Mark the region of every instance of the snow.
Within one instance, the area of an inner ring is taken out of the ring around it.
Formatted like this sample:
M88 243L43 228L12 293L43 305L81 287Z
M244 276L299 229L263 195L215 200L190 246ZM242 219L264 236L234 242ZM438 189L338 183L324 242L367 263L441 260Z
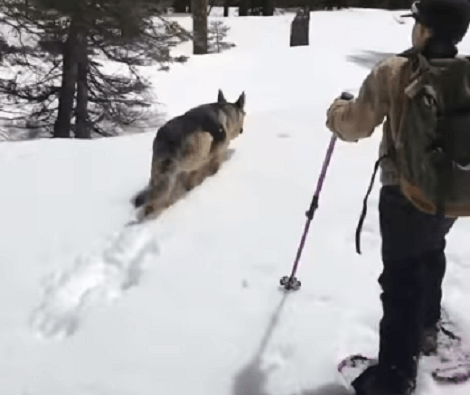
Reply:
M357 144L337 143L297 274L303 285L299 291L285 295L279 288L279 278L290 273L310 203L331 134L325 128L325 112L332 99L345 89L355 93L369 70L349 60L369 50L388 53L408 48L412 21L399 25L393 18L402 12L351 9L342 11L311 13L310 47L289 48L289 29L293 13L272 17L232 17L225 19L231 27L228 38L238 46L220 54L191 57L187 64L173 66L169 72L143 69L154 83L157 97L169 118L203 102L214 101L220 87L229 100L235 100L242 91L246 91L247 115L243 134L232 144L232 156L217 173L155 220L139 226L128 225L135 215L130 199L148 180L154 129L142 134L89 141L47 140L0 144L0 231L3 236L0 242L0 395L343 395L335 364L349 353L377 354L378 324L381 314L377 278L381 270L377 209L379 181L370 197L368 217L364 226L361 257L354 252L354 233L378 149L380 127L372 138ZM448 273L445 280L444 305L470 330L470 318L464 316L470 304L468 254L469 221L460 220L448 238ZM470 386L438 387L423 372L418 394L466 394ZM190 17L172 16L190 27ZM468 36L460 46L463 52L470 50ZM192 49L184 44L177 50L187 54Z

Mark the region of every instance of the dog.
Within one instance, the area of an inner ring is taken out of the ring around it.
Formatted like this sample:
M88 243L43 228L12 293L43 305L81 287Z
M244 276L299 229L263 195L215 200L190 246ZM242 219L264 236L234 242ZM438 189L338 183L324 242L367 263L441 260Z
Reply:
M217 102L200 105L170 120L159 128L153 142L153 147L150 180L148 186L138 193L133 200L135 208L143 207L143 218L159 214L174 203L183 195L202 183L204 179L217 173L227 153L229 143L243 133L245 113L245 95L243 91L235 103L231 103L226 100L223 93L219 89Z

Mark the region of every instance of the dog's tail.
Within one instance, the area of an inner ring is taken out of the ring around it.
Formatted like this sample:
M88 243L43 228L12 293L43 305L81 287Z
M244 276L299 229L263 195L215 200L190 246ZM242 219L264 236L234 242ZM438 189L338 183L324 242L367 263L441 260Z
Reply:
M168 187L170 183L170 176L175 172L175 161L171 158L160 158L152 161L151 179L148 185L137 193L132 199L132 203L136 209L147 204L150 200L152 196L152 184L154 185L153 188L159 194L163 193Z
M151 187L147 186L136 194L132 199L132 202L135 208L138 208L144 205L149 200L150 192L150 188Z

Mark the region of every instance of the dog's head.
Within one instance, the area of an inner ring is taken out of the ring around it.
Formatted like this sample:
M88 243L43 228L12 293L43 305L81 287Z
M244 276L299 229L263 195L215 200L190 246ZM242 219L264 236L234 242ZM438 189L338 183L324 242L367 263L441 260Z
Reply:
M225 116L224 128L225 127L228 139L231 140L237 137L243 132L245 112L245 94L243 91L235 103L227 102L221 90L219 90L217 103L221 105L222 111Z

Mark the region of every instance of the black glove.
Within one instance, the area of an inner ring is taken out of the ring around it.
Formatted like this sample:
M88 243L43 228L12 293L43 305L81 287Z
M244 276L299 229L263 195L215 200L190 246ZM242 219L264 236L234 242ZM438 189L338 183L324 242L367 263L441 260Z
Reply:
M341 96L340 97L341 99L346 100L350 100L354 99L354 97L351 93L347 92L342 92Z

